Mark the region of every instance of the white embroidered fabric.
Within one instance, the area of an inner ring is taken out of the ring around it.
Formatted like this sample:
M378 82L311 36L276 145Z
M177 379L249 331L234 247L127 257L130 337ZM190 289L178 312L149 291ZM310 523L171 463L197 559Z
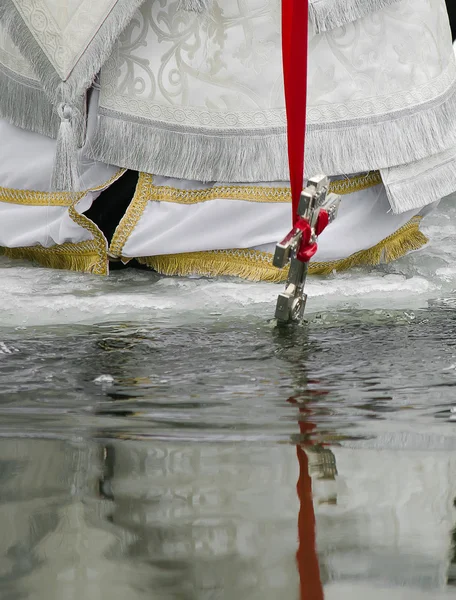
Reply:
M159 2L147 0L119 39L116 50L102 71L101 108L125 113L132 118L150 120L177 127L188 126L215 131L284 127L285 121L281 53L280 0L217 0L210 18L204 19L194 14L178 10L179 1ZM384 116L395 111L411 109L443 94L455 81L456 69L451 48L451 39L443 0L403 0L345 26L319 35L311 32L309 44L309 78L308 123L318 128L331 123ZM404 21L407 25L405 37Z
M124 167L188 179L256 182L287 178L285 123L281 55L281 0L214 0L213 9L203 16L181 9L181 0L145 0L119 39L116 48L103 70L97 135L85 154ZM324 171L331 175L391 167L420 160L456 145L456 131L453 114L456 110L456 69L444 0L397 0L347 25L318 35L311 31L309 46L309 86L307 172ZM91 45L96 63L106 54L120 27L105 28L107 21L128 20L141 0L101 0L94 5L86 0L72 0L63 4L55 0L5 0L6 5L15 6L55 73L64 78L79 68L78 85L94 76L82 56ZM0 113L18 125L55 136L60 123L47 98L31 91L38 88L35 72L41 63L32 69L6 34L0 30L0 75L10 97L0 103ZM77 95L74 128L81 140L83 112ZM111 35L102 48L93 41L104 27ZM398 212L420 202L415 196L408 205L397 205ZM53 79L44 76L45 68L39 78L52 86ZM1 72L3 68L13 71L15 78ZM63 157L55 173L63 172ZM384 4L372 1L371 6Z
M281 61L281 13L279 0L217 0L207 18L179 9L179 0L160 2L148 0L135 15L131 23L120 37L115 52L102 71L101 107L118 110L134 117L158 120L164 123L216 129L283 127L285 122Z
M28 28L44 53L62 80L66 80L96 34L115 6L117 0L67 0L63 2L52 0L11 0Z
M179 0L164 2L146 0L118 41L115 51L102 70L98 127L92 156L99 160L166 176L205 181L267 181L286 178L288 174L280 25L280 0L215 0L212 10L205 17L179 10ZM311 32L309 41L308 116L306 171L335 175L386 168L420 160L456 145L456 65L444 0L400 0L349 24L318 35Z

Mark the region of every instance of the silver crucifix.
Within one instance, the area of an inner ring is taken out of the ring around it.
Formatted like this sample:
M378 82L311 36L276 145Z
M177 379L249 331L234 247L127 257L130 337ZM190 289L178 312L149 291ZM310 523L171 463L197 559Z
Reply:
M342 197L329 192L329 178L324 175L319 175L309 180L307 186L302 192L298 209L299 217L310 225L310 240L303 241L303 229L295 226L282 242L277 245L273 261L274 267L283 268L290 262L290 268L285 291L279 295L276 308L275 318L279 324L285 324L302 321L307 299L304 289L308 273L309 265L308 260L301 260L297 257L302 253L303 242L310 246L316 244L318 238L317 227L321 211L326 211L328 218L328 224L336 219Z

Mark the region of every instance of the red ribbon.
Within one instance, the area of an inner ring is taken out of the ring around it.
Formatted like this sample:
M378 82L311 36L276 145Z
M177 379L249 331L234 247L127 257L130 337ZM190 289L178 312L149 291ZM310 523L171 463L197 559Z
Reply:
M302 238L300 246L297 253L297 258L302 262L309 262L316 253L318 248L317 244L313 242L311 244L312 231L310 225L307 220L303 218L299 218L295 224L295 228L300 230L302 233ZM329 216L327 211L321 208L320 210L317 222L315 226L315 233L317 237L325 230L329 223Z
M303 186L306 121L307 93L307 66L308 44L308 0L282 0L282 27L283 61L285 94L288 128L288 148L293 214L293 226L298 222L298 206Z

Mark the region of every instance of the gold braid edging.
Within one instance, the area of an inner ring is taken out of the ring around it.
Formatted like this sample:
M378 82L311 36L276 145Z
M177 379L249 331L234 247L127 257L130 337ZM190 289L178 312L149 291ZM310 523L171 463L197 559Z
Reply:
M125 173L126 169L119 169L110 179L98 186L90 188L81 192L45 192L29 190L24 190L2 187L0 187L0 202L13 204L33 206L60 206L69 207L81 200L88 192L101 190L108 187L118 179Z
M197 275L212 277L219 276L235 276L254 281L281 282L287 281L288 269L277 269L272 264L272 256L268 253L252 250L241 250L224 250L208 252L200 252L138 258L139 262L148 266L161 274L182 276ZM372 266L390 262L404 256L407 252L419 249L429 241L419 229L420 217L416 217L393 234L370 249L359 252L345 259L322 263L311 263L309 271L311 275L325 275L359 266Z
M347 195L372 188L382 183L381 175L379 171L374 171L366 173L366 174L333 181L330 184L329 191L339 195Z
M221 186L217 185L207 189L186 190L167 186L158 186L153 184L151 175L146 175L143 180L142 185L148 185L149 200L189 205L200 203L212 200L237 200L262 203L291 203L291 192L289 186L281 187L257 186L241 186L229 185ZM382 180L379 172L375 171L362 175L334 181L330 185L330 191L341 195L346 195L365 190L380 184Z
M153 199L152 193L153 185L153 178L150 174L140 173L134 196L123 217L119 223L115 231L108 251L111 256L118 257L122 255L122 251L125 244L141 218L146 208L149 201Z
M150 200L187 204L193 204L218 199L223 200L227 199L269 203L286 203L291 202L290 187L244 186L228 185L196 190L183 190L166 186L156 186L152 184L152 176L142 173L142 183L148 186L150 194ZM0 187L0 202L34 206L70 206L81 199L90 191L96 191L107 187L115 181L124 173L126 169L121 169L109 180L99 186L80 192L44 192ZM366 174L331 182L330 191L341 195L345 195L364 190L382 183L381 175L377 170Z
M92 234L93 238L91 242L92 246L95 250L97 255L97 259L95 263L90 265L90 269L82 269L70 267L63 267L72 270L78 270L88 271L97 275L107 276L109 272L108 249L108 243L104 235L95 223L83 214L79 213L76 209L77 204L81 198L79 198L69 207L68 212L71 219L78 225ZM125 173L126 169L120 169L110 180L101 186L94 188L88 191L98 191L109 186L120 178Z
M67 192L41 192L13 189L0 187L0 202L5 203L33 206L69 206L83 198L86 192L79 192L75 193Z
M169 187L167 186L153 186L152 193L150 200L187 205L197 204L213 200L237 200L262 203L291 203L290 187L241 186L216 186L206 189L189 190Z

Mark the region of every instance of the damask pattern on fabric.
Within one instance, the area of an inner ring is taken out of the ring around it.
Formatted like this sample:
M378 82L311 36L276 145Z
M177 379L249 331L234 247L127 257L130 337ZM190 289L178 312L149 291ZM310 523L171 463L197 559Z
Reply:
M209 18L202 18L179 9L180 0L148 0L138 12L120 39L115 52L103 70L101 107L138 118L170 124L215 130L284 127L285 121L281 56L280 0L218 0ZM449 32L442 17L444 6L440 0L403 0L342 28L321 35L311 34L309 64L309 123L316 126L335 121L376 117L422 104L449 90L456 77L455 63L449 48ZM404 38L404 19L408 23Z
M68 0L64 3L53 0L13 0L14 3L24 22L52 65L63 80L67 79L79 59L87 48L102 24L113 10L117 0Z
M83 142L85 111L85 95L112 49L114 42L137 8L145 0L66 0L1 0L0 5L0 22L2 26L0 58L0 79L5 92L0 98L0 114L19 126L51 136L56 136L56 113L63 121L62 104L68 105L73 131L79 142ZM32 108L29 115L25 109L28 104ZM30 86L31 73L36 84ZM29 80L24 82L24 70ZM9 36L16 47L10 44ZM71 161L62 159L62 163Z
M180 9L180 0L148 0L137 13L119 40L116 50L102 72L102 91L101 104L104 108L126 113L132 116L172 124L211 129L260 129L264 127L285 127L285 118L281 64L281 21L280 2L276 0L221 0L214 4L210 16L203 17Z

